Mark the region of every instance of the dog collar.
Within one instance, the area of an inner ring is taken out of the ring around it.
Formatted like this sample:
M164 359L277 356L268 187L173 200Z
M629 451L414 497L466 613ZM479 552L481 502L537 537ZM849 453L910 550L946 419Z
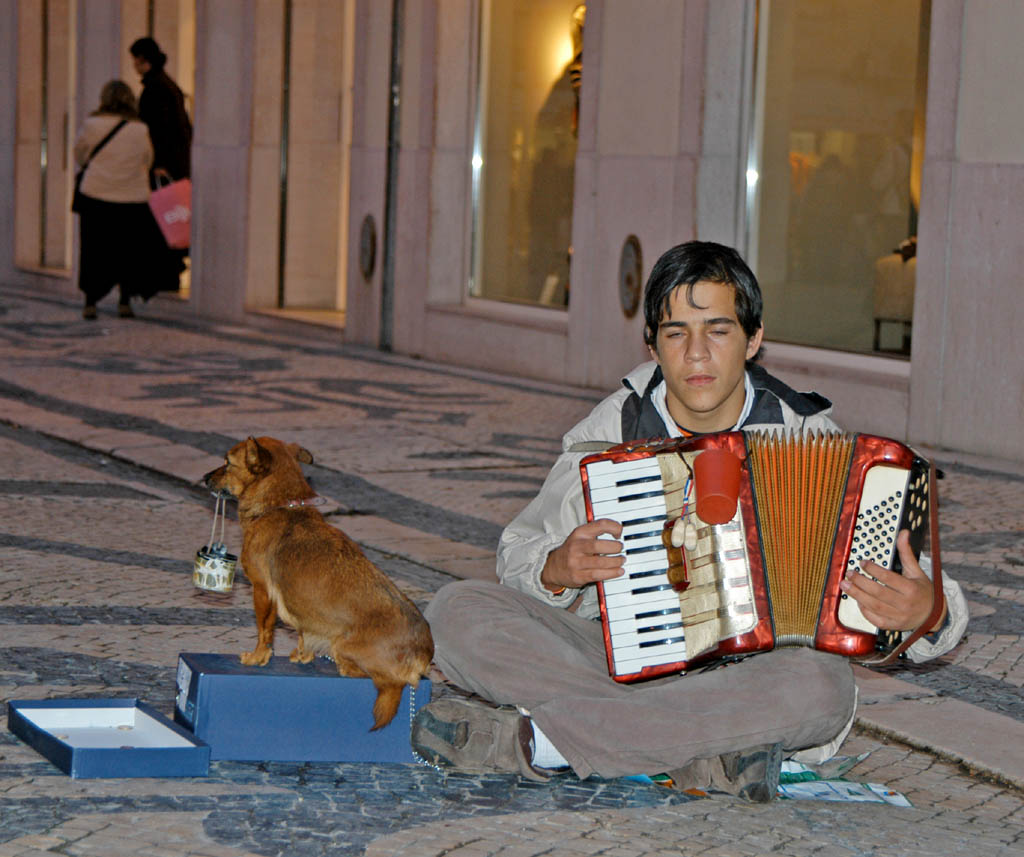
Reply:
M277 507L286 509L291 508L297 508L323 505L327 502L325 497L315 496L310 498L290 500L283 504Z

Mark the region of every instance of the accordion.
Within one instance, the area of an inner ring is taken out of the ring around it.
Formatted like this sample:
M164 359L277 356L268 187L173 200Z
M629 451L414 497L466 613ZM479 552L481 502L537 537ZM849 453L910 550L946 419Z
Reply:
M942 606L933 466L901 443L883 437L835 432L804 435L765 431L735 431L669 441L627 443L583 458L580 465L588 521L607 518L623 524L624 575L597 584L610 676L626 683L671 674L784 646L807 646L873 663L889 663L937 619ZM848 569L860 570L863 559L900 572L896 535L909 529L911 548L918 557L926 537L930 540L937 608L915 634L881 631L872 625L839 586Z

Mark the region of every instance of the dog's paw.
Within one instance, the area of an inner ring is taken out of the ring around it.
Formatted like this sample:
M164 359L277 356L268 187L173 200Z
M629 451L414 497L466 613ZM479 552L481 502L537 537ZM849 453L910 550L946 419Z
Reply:
M289 660L294 663L299 663L306 664L312 662L315 656L314 653L301 647L296 647L289 656Z
M252 666L265 666L269 661L272 655L272 649L267 648L263 649L259 649L249 652L245 652L240 655L240 660L243 665Z

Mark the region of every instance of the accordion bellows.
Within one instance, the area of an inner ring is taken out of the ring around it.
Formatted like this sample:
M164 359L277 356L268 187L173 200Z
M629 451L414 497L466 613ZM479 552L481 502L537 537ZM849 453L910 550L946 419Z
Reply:
M852 657L868 658L895 649L901 634L876 629L838 586L845 574L866 559L899 571L896 533L908 528L916 556L928 532L929 464L901 443L883 437L840 433L793 434L737 431L667 442L624 444L580 462L588 519L611 518L623 524L625 575L598 585L610 672L616 680L630 681L684 671L718 659L743 656L785 645L803 645ZM724 450L738 458L740 475L731 518L710 524L698 515L702 488L696 458L706 452Z

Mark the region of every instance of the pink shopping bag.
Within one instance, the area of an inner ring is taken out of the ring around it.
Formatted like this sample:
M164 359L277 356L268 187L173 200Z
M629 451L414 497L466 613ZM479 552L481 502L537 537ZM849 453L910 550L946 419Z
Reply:
M185 178L159 187L150 194L149 205L164 237L168 246L173 249L184 249L190 247L191 205L191 184L189 178Z

